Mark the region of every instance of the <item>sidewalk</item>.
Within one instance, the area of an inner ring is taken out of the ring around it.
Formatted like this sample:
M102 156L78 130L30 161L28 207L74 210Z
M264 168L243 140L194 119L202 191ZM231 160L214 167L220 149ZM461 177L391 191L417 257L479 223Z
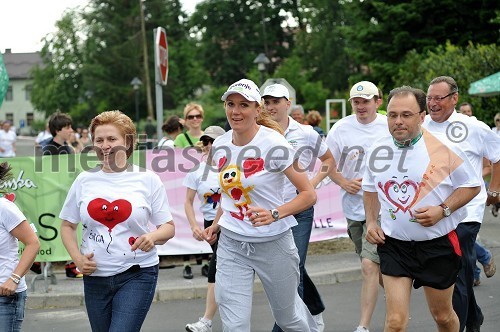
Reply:
M55 275L58 284L50 284L50 279L46 283L42 280L36 281L34 292L29 289L27 307L33 309L64 308L83 306L83 283L81 279L69 279L65 277L64 271L56 271ZM311 255L307 257L306 265L309 275L316 285L332 284L357 280L361 279L360 265L358 256L354 253L344 253L317 255ZM206 292L207 278L201 275L201 266L192 265L194 278L188 281L182 277L182 265L169 269L160 269L160 273L154 301L165 301L182 299L205 298ZM500 219L492 216L490 207L487 207L480 233L481 242L498 257L500 253ZM29 288L34 274L30 272L25 278ZM259 280L256 280L255 291L263 291ZM45 293L45 286L49 288Z
M25 277L28 285L28 293L27 308L34 309L64 308L82 306L84 302L83 297L83 280L66 278L64 271L55 270L56 284L51 284L51 279L35 281L35 292L29 288L32 280L36 275L31 272ZM357 280L361 278L359 259L355 253L338 253L340 254L318 255L308 256L306 264L309 275L316 284L329 284ZM194 278L190 280L182 278L182 264L174 268L160 269L159 277L154 301L165 301L183 299L203 298L206 296L207 278L201 275L201 265L192 265ZM255 291L263 291L260 281L256 277ZM47 286L49 292L44 292Z

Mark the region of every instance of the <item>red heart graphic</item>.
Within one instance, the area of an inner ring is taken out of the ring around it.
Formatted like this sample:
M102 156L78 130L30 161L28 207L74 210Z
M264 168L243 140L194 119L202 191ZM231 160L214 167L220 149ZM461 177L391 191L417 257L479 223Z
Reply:
M132 207L131 203L124 199L120 199L110 202L101 198L97 198L91 201L90 200L87 210L89 214L93 219L107 227L109 232L118 224L126 220L130 217L132 211Z
M405 180L400 184L394 180L388 180L383 186L379 181L378 185L383 191L388 200L396 207L404 212L408 211L413 205L416 201L419 195L420 187L414 181L410 180ZM412 215L411 210L410 213Z
M9 200L9 201L14 202L16 198L16 194L14 193L7 193L3 195L5 196L4 197Z
M129 237L128 243L129 241L130 246L133 246L138 237Z
M240 199L243 193L241 189L239 188L234 188L230 190L230 194L233 199L237 201Z
M218 164L218 170L220 171L225 165L227 161L227 159L224 155L224 157L220 158Z
M243 166L245 178L247 178L254 174L263 170L264 168L264 160L261 158L256 159L254 158L248 158L250 159L246 159L243 163Z

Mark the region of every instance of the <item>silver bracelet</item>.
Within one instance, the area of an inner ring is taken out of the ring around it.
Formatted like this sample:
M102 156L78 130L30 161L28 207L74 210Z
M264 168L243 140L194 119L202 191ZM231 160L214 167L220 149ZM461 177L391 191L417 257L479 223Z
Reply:
M10 278L15 284L19 284L20 283L20 279L18 279L12 276L10 276Z
M21 276L15 273L12 273L12 276L17 277L15 278L21 279Z

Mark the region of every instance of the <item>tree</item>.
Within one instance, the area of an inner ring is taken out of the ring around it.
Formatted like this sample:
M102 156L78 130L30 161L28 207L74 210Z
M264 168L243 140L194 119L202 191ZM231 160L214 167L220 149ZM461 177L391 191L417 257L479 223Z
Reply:
M176 107L179 102L194 95L195 91L210 79L201 65L201 61L196 51L195 41L189 38L186 14L182 12L179 0L149 0L145 2L137 1L105 0L92 0L84 10L70 12L57 23L58 31L46 38L42 54L44 58L44 66L35 70L35 80L33 94L33 103L37 109L44 110L49 114L58 109L73 115L76 122L80 121L86 124L96 114L105 110L118 109L131 116L135 113L134 100L134 92L130 84L133 77L137 76L144 82L154 83L154 56L153 29L159 26L166 27L169 44L169 82L163 93L165 107ZM150 73L145 72L143 64L143 48L144 42L141 32L140 5L144 6L147 51ZM145 117L145 89L143 84L141 92L141 114Z
M314 81L320 81L330 92L330 96L336 92L343 91L349 88L350 63L346 51L346 41L343 35L342 27L345 20L345 15L344 6L340 1L322 0L309 0L301 1L295 8L292 13L296 18L298 29L296 33L296 46L293 50L292 54L302 58L303 68L311 72L310 79Z
M43 67L35 67L33 70L33 88L31 96L31 101L35 108L46 113L47 117L57 110L68 113L79 99L79 95L78 91L82 86L82 68L84 60L81 50L82 41L81 36L78 32L82 30L78 13L74 11L69 11L64 14L61 20L56 23L58 30L54 35L48 35L45 39L45 43L41 51L41 55L43 63Z
M281 27L286 18L285 11L291 7L290 2L285 0L277 1L239 0L230 1L220 0L208 0L198 4L195 12L190 19L191 33L197 40L199 58L202 58L203 67L207 69L214 85L227 85L246 76L254 65L253 61L258 54L264 52L272 62L268 67L269 73L273 71L290 52L294 43L292 31Z
M373 77L377 81L385 82L389 86L393 86L393 78L398 71L398 64L403 58L406 53L414 49L418 52L424 52L445 44L448 39L452 44L462 47L466 47L469 41L484 44L495 43L499 41L500 33L500 24L495 19L498 15L498 1L488 0L479 1L471 0L445 0L441 1L423 0L389 0L385 1L353 1L345 3L345 10L350 13L344 29L347 40L347 51L364 77Z
M500 102L500 97L485 97L469 96L468 89L471 83L484 77L500 71L500 48L497 44L486 45L482 45L470 43L466 48L458 47L448 42L445 46L441 46L435 49L420 53L413 51L409 52L400 66L399 71L395 78L395 86L408 85L427 91L429 82L435 77L445 75L453 77L456 81L459 87L459 104L466 101L470 103L474 106L474 115L479 119L493 126L492 120L498 109Z

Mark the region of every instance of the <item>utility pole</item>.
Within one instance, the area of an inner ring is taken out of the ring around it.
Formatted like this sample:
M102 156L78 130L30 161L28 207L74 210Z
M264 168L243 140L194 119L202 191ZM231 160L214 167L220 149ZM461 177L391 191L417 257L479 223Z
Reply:
M151 91L149 70L148 59L147 45L146 38L145 24L144 15L143 0L139 0L140 11L141 29L141 34L143 49L143 63L145 74L144 78L146 89L147 108L148 114L151 118L155 118L154 115L152 97Z

